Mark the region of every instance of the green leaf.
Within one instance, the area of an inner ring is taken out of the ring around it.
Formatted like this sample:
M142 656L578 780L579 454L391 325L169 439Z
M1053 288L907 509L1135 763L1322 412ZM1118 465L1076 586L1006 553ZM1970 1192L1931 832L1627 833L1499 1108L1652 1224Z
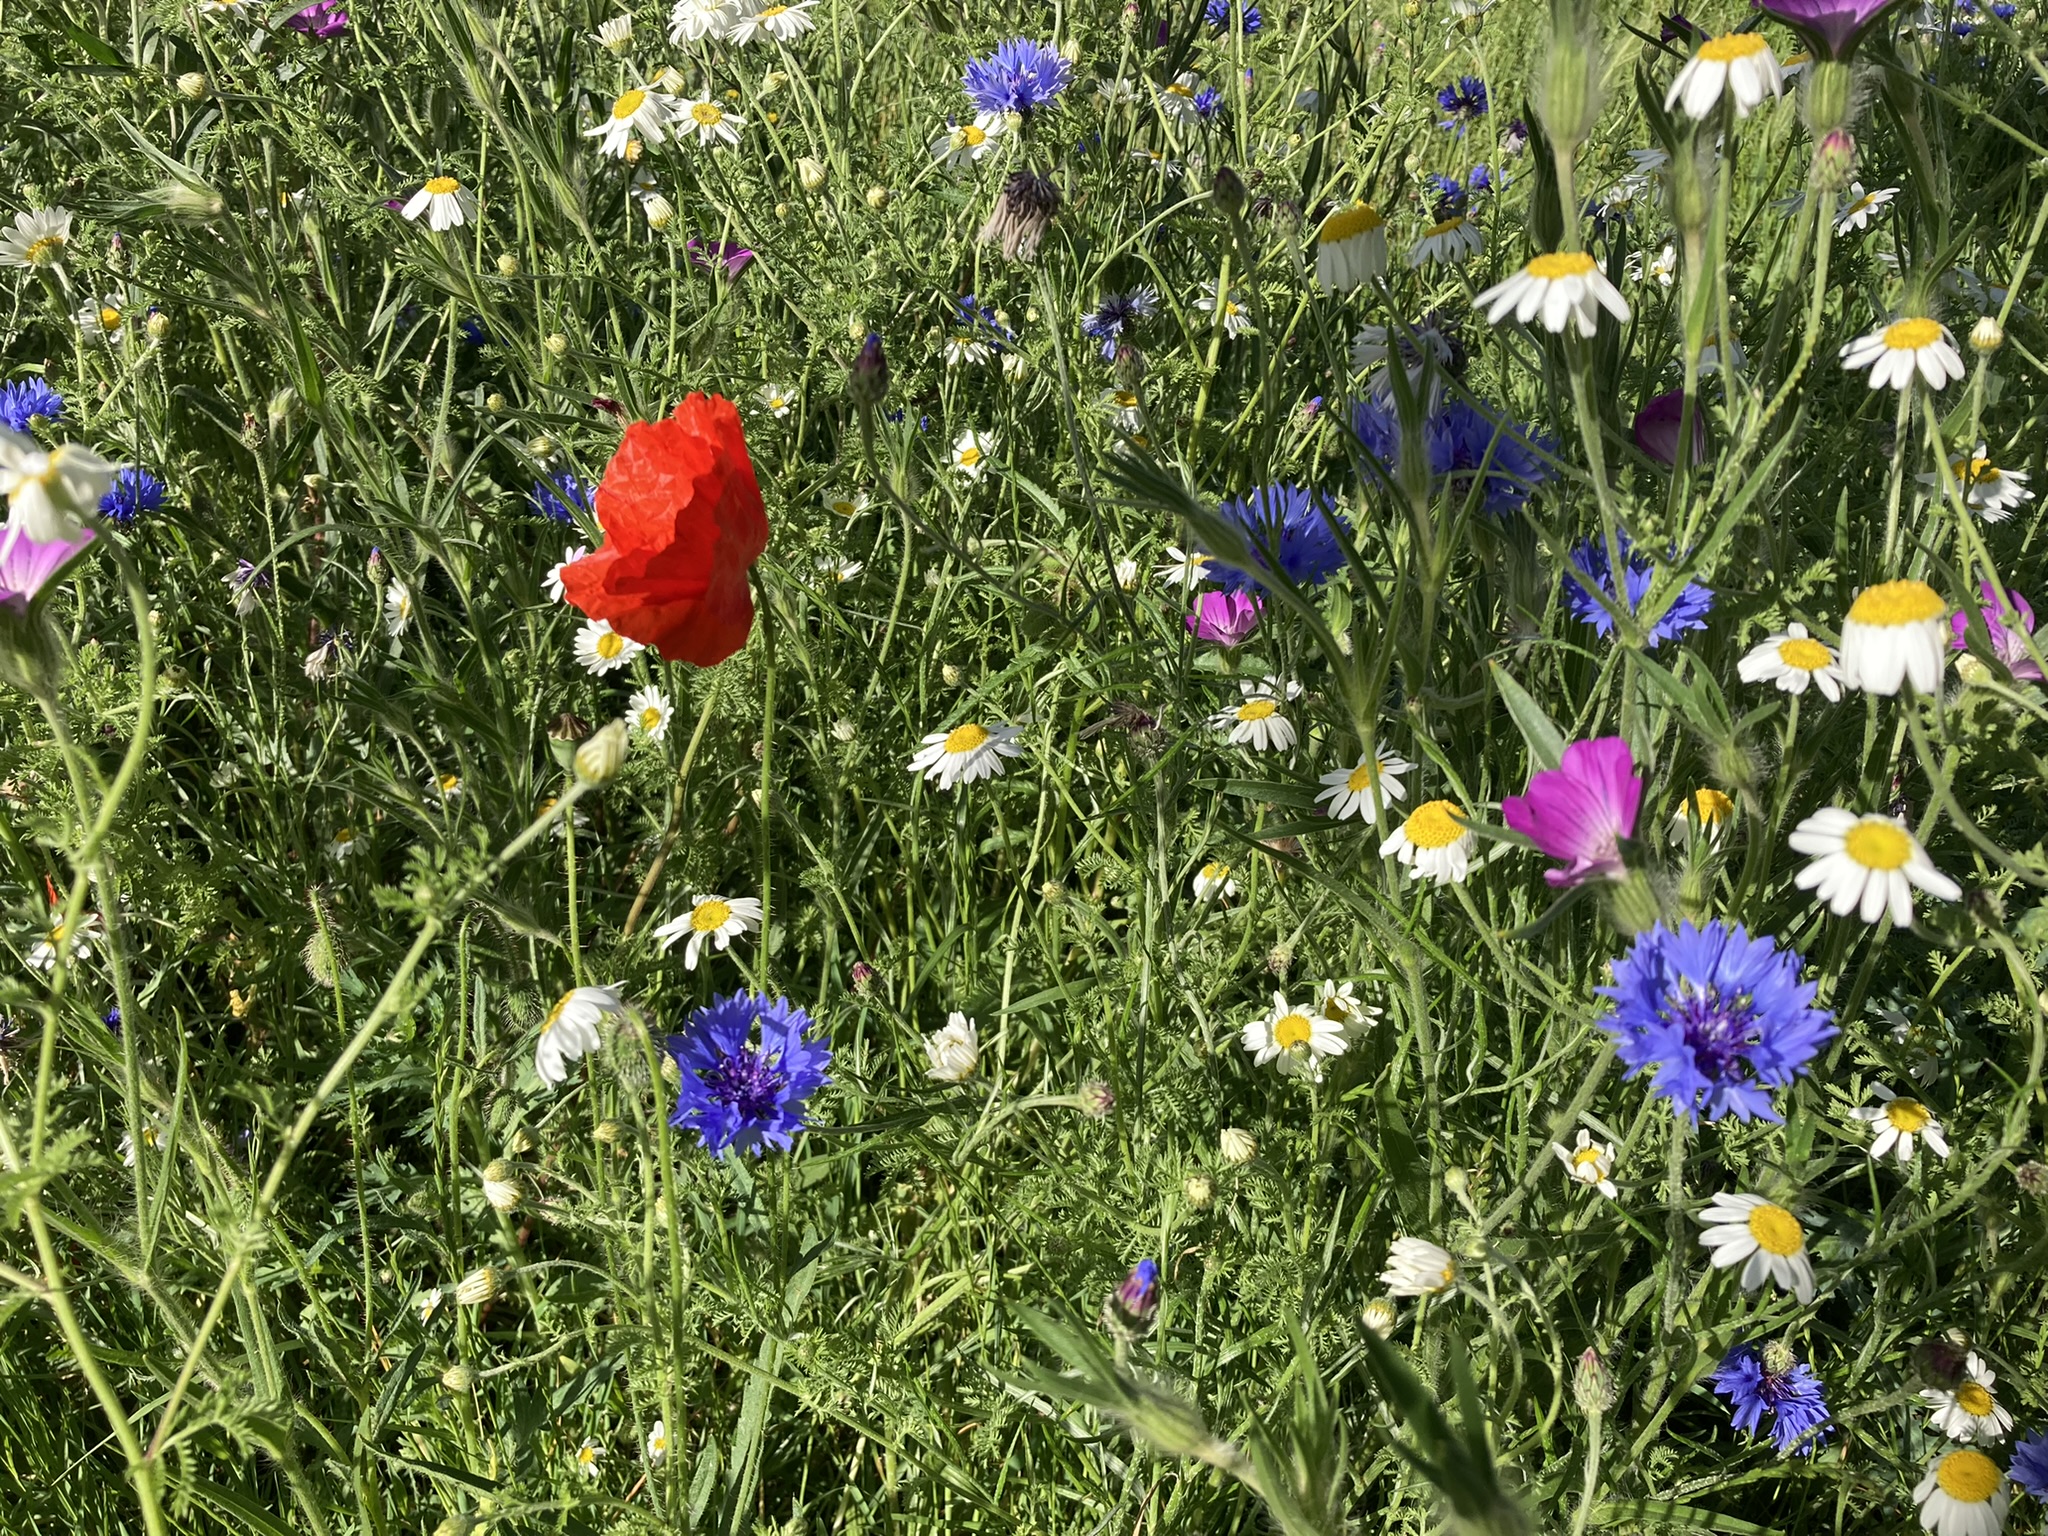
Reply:
M1496 662L1489 662L1489 672L1537 767L1548 770L1559 767L1565 744L1564 737L1550 717L1519 683Z

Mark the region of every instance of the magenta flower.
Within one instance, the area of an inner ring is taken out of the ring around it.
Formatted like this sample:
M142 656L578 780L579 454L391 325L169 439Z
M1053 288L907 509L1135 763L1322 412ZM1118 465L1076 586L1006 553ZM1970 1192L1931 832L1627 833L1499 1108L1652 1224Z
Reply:
M716 264L722 264L726 277L735 278L755 259L754 251L735 242L720 241L706 242L693 236L686 241L686 248L694 265L709 270Z
M339 0L316 0L287 19L286 26L303 34L316 41L327 41L346 32L350 24L349 17Z
M1233 648L1243 643L1258 626L1263 612L1259 600L1248 593L1211 591L1202 593L1196 601L1195 608L1185 619L1186 627L1202 640Z
M1632 835L1643 791L1628 744L1617 736L1572 743L1565 749L1560 767L1533 774L1526 795L1506 797L1502 803L1503 819L1510 828L1530 838L1544 854L1568 861L1566 868L1545 871L1545 878L1552 886L1567 887L1597 876L1618 878L1623 871L1619 843Z
M70 540L40 541L32 538L11 522L0 531L0 607L24 613L42 590L96 538L92 529L82 529Z
M1794 27L1813 43L1817 51L1832 59L1845 60L1853 51L1861 36L1897 0L1752 0L1766 13Z
M1674 389L1652 399L1635 416L1633 426L1635 441L1645 454L1668 467L1675 466L1680 432L1684 394L1682 389ZM1692 462L1696 464L1704 458L1706 451L1706 430L1702 414L1695 406Z
M2034 634L2035 617L2030 605L2021 594L2008 588L2012 609L2000 611L1993 582L1986 580L1979 586L1984 602L1979 611L1996 659L2006 666L2015 680L2044 681L2042 669L2027 651L2023 638ZM1952 650L1967 650L1968 614L1960 611L1950 618L1953 633Z

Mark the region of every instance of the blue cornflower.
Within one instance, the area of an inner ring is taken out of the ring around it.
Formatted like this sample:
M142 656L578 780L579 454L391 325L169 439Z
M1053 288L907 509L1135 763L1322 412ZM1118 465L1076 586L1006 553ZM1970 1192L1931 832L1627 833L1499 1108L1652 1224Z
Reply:
M2014 1442L2007 1474L2014 1483L2038 1500L2048 1502L2048 1431L2036 1431Z
M1653 1094L1670 1100L1676 1112L1715 1121L1731 1113L1744 1122L1754 1117L1778 1123L1769 1089L1790 1085L1824 1041L1838 1034L1829 1011L1812 1007L1816 984L1799 980L1803 959L1766 937L1752 939L1743 927L1715 921L1700 929L1687 922L1674 932L1661 923L1637 935L1628 954L1612 965L1613 985L1594 989L1617 1005L1599 1023L1612 1036L1629 1078L1654 1069Z
M1438 124L1441 128L1462 133L1467 125L1488 112L1488 94L1485 84L1475 76L1466 75L1437 91L1438 106L1448 115Z
M1081 328L1085 335L1101 343L1102 355L1106 361L1113 361L1118 342L1127 328L1134 327L1139 320L1150 318L1155 313L1158 302L1158 291L1148 283L1123 294L1110 293L1103 296L1094 311L1082 319Z
M1433 218L1438 224L1466 215L1469 202L1467 187L1456 178L1432 174L1428 179L1436 192L1433 207Z
M535 481L529 496L529 507L535 515L570 526L576 521L575 513L579 511L587 513L590 509L589 494L572 471L562 470L544 479Z
M1474 167L1468 174L1466 181L1466 187L1469 192L1484 192L1492 189L1492 175L1489 167L1483 164Z
M122 1015L121 1010L117 1005L109 1009L102 1019L104 1026L117 1038L121 1036L122 1030Z
M1000 342L1015 341L1015 331L1000 322L994 309L978 302L976 295L969 293L956 300L960 323L964 330L975 333L1000 350Z
M1053 102L1069 85L1073 68L1057 51L1044 44L1016 38L998 46L989 58L969 61L963 77L964 90L979 111L998 113L1017 112L1026 115Z
M1822 1383L1807 1364L1798 1362L1787 1345L1775 1340L1760 1349L1748 1343L1738 1344L1710 1377L1716 1394L1730 1399L1734 1427L1754 1436L1766 1412L1771 1415L1770 1437L1778 1453L1811 1455L1829 1431L1832 1416L1823 1398Z
M0 424L18 433L29 433L32 419L39 416L53 423L62 417L64 406L63 398L41 378L31 376L0 386Z
M1703 629L1714 600L1714 592L1699 583L1690 581L1652 626L1647 640L1651 649L1690 630ZM1561 580L1561 599L1571 614L1603 636L1613 632L1614 618L1569 571ZM1595 536L1580 541L1571 552L1569 563L1609 597L1617 600L1605 539ZM1626 533L1618 535L1621 556L1627 568L1625 607L1632 613L1638 610L1651 585L1654 567L1648 558L1632 552Z
M1230 0L1207 0L1204 13L1205 22L1212 30L1221 31L1228 29L1233 6ZM1241 31L1246 35L1257 34L1262 28L1263 22L1261 14L1256 5L1244 3L1241 12Z
M481 348L489 344L493 338L481 319L474 317L467 317L458 322L458 334L463 343L473 348Z
M1248 571L1214 560L1207 570L1223 591L1266 590L1257 573L1270 573L1274 563L1296 585L1319 585L1344 565L1344 555L1335 530L1349 526L1321 494L1293 485L1271 485L1221 503L1218 518L1241 529L1250 548L1254 571Z
M1198 120L1204 123L1212 122L1221 110L1223 100L1220 90L1214 87L1206 87L1193 97L1191 106Z
M111 487L103 495L98 505L101 514L116 525L125 528L131 526L139 515L158 510L165 500L166 490L165 484L148 471L137 466L124 466L115 471Z
M1474 478L1484 473L1480 509L1502 519L1522 509L1535 489L1556 476L1552 462L1558 443L1532 427L1509 423L1462 399L1453 399L1422 423L1422 441L1431 482L1446 486L1455 500L1467 498ZM1398 468L1400 429L1390 392L1376 389L1354 412L1354 427L1366 452L1393 472ZM1412 384L1421 383L1421 366L1411 363L1405 343L1400 350Z
M1118 1290L1118 1302L1126 1312L1137 1318L1148 1318L1156 1309L1158 1301L1159 1275L1157 1263L1149 1258L1140 1261L1129 1273Z
M681 1071L680 1091L669 1125L696 1130L709 1151L720 1154L730 1148L759 1153L765 1143L787 1151L794 1133L805 1127L804 1102L828 1081L829 1045L811 1036L816 1027L805 1011L785 1001L739 991L695 1011L682 1034L669 1037L665 1046Z

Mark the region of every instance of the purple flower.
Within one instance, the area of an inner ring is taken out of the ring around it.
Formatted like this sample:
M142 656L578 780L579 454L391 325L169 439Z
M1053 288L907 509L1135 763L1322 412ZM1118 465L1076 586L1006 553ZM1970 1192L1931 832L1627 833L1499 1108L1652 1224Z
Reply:
M1716 921L1700 929L1688 923L1673 931L1661 923L1637 935L1628 954L1612 964L1613 985L1594 989L1616 1005L1601 1021L1630 1077L1654 1071L1653 1095L1669 1099L1678 1115L1781 1121L1772 1107L1770 1090L1793 1082L1823 1042L1837 1034L1830 1012L1812 1007L1816 984L1799 980L1803 959L1767 938L1752 939L1743 927Z
M1690 581L1651 627L1647 642L1651 649L1690 630L1703 629L1715 597L1711 590L1698 583ZM1578 577L1567 571L1561 582L1561 600L1571 614L1603 636L1613 633L1614 617L1586 591ZM1610 598L1617 601L1606 543L1597 536L1582 540L1571 552L1570 564ZM1632 613L1638 610L1650 587L1655 569L1650 559L1632 552L1626 533L1617 536L1626 570L1626 609Z
M81 529L72 540L40 541L32 538L11 522L0 530L0 608L24 614L44 587L51 583L96 537L91 529Z
M575 511L590 512L589 493L572 471L564 469L533 483L528 500L530 510L536 515L564 525L573 525L576 520Z
M1207 0L1204 13L1205 24L1218 32L1228 28L1233 8L1231 0ZM1253 35L1261 30L1263 23L1261 14L1256 4L1244 3L1241 8L1241 31L1246 35Z
M1557 447L1556 440L1529 427L1506 422L1464 400L1455 398L1422 423L1422 444L1431 480L1442 483L1454 501L1462 502L1484 470L1480 506L1489 515L1506 518L1524 507L1533 491L1555 476L1550 460ZM1393 472L1398 465L1401 434L1389 386L1375 385L1373 394L1355 410L1353 426L1366 452ZM1423 342L1434 348L1442 371L1456 374L1463 363L1463 349L1452 340L1447 348L1435 341L1427 324L1418 331ZM1396 343L1413 388L1421 384L1424 374L1413 348L1404 338Z
M1984 601L1978 612L1990 639L1993 656L2009 670L2016 680L2043 681L2043 670L2027 651L2023 638L2032 636L2035 626L2034 613L2026 599L2016 591L2007 588L2013 608L2000 610L1993 583L1987 579L1979 586ZM1953 634L1952 649L1959 652L1967 650L1969 614L1960 611L1950 618Z
M1478 77L1466 75L1436 92L1438 107L1448 115L1438 123L1441 129L1462 133L1469 123L1486 114L1489 106L1487 88Z
M1276 566L1296 585L1320 585L1344 564L1345 555L1336 530L1349 526L1321 494L1293 485L1270 485L1221 503L1217 517L1241 531L1251 554L1249 571L1215 560L1209 574L1225 591L1245 591L1264 588L1261 578Z
M692 236L686 242L686 249L694 265L706 270L711 270L721 264L727 278L736 278L755 258L754 251L735 242L722 241L706 242Z
M1504 154L1511 156L1519 155L1527 146L1530 138L1529 128L1523 120L1516 118L1511 121L1501 141L1501 147Z
M1682 388L1669 391L1652 399L1635 416L1633 426L1636 444L1645 454L1668 467L1675 466L1681 429L1684 394ZM1693 421L1693 450L1691 461L1696 464L1705 456L1707 442L1703 415L1696 406Z
M1759 1349L1750 1343L1738 1344L1710 1377L1716 1394L1730 1399L1734 1427L1754 1436L1767 1412L1771 1415L1770 1437L1780 1455L1796 1452L1810 1456L1831 1426L1831 1415L1824 1400L1822 1384L1809 1366L1796 1360L1788 1346L1776 1340Z
M1833 60L1845 60L1854 50L1863 33L1897 0L1752 0L1764 12L1794 27L1814 45L1816 51Z
M1571 743L1564 751L1560 767L1532 774L1526 795L1506 797L1502 802L1503 819L1511 829L1529 837L1545 855L1568 861L1565 868L1546 870L1544 879L1554 887L1568 887L1597 876L1617 878L1624 872L1619 843L1632 836L1643 790L1627 741L1616 736Z
M849 372L847 393L862 410L870 410L884 398L889 386L889 369L879 333L869 332Z
M748 993L735 993L696 1010L681 1035L670 1036L665 1045L681 1071L680 1091L669 1125L695 1130L713 1154L733 1148L758 1154L765 1144L787 1151L794 1135L805 1126L804 1101L828 1082L829 1045L812 1037L816 1025L800 1007Z
M1114 361L1119 339L1140 320L1151 317L1157 309L1158 293L1153 286L1145 283L1125 294L1112 293L1103 295L1094 311L1082 318L1081 327L1084 334L1101 344L1104 361Z
M1117 1292L1117 1303L1134 1320L1148 1319L1156 1310L1158 1302L1158 1267L1155 1261L1146 1258L1132 1268Z
M97 506L101 514L120 527L128 528L140 515L158 510L165 500L166 488L162 481L145 469L131 465L116 469L111 486L103 495Z
M314 2L288 18L285 25L317 41L327 41L346 32L351 21L339 0L314 0Z
M40 417L49 422L56 422L63 416L64 402L60 394L48 385L42 377L30 376L0 386L0 424L18 433L28 433L35 418Z
M1262 615L1262 605L1257 597L1245 593L1212 591L1200 594L1196 601L1195 608L1185 619L1186 627L1200 639L1231 649L1241 645L1257 627Z
M2048 1432L2036 1431L2014 1442L2011 1453L2008 1474L2017 1485L2038 1500L2048 1502Z
M999 45L989 58L970 61L963 76L963 88L979 111L997 113L1016 112L1026 115L1053 102L1069 85L1073 66L1055 50L1041 43L1015 38Z

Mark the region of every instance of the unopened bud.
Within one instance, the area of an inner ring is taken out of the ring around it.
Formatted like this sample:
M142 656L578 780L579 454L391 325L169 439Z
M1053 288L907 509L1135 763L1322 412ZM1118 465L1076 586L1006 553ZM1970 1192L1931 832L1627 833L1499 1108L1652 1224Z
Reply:
M1226 1127L1219 1135L1219 1152L1222 1159L1227 1165L1240 1166L1253 1160L1258 1154L1258 1141L1248 1132L1236 1127Z
M606 1119L598 1123L593 1131L593 1138L602 1145L615 1146L626 1143L631 1135L629 1128L622 1121L615 1119Z
M1804 75L1802 105L1809 130L1817 144L1832 131L1846 128L1850 121L1852 76L1849 64L1833 59L1816 59Z
M190 101L197 102L206 99L210 92L210 84L206 76L202 73L194 71L180 74L175 83L178 94Z
M380 547L373 546L366 559L365 566L366 575L372 583L380 584L388 578L389 572L388 562L382 555Z
M1588 137L1599 113L1599 95L1603 62L1592 8L1570 0L1552 0L1549 49L1539 81L1538 110L1545 131L1558 154L1570 153Z
M1093 1119L1104 1119L1114 1110L1116 1102L1114 1093L1107 1083L1100 1080L1090 1080L1082 1084L1078 1095L1083 1113Z
M858 407L870 410L884 399L889 386L889 369L879 334L870 331L850 370L848 378L848 394Z
M500 253L496 260L496 266L501 277L510 278L518 276L522 270L522 264L518 255L510 252Z
M2004 340L2004 330L1996 318L1986 315L1980 317L1971 329L1968 339L1972 349L1983 356L1997 351L2002 345Z
M1362 1310L1362 1322L1367 1329L1382 1338L1390 1336L1398 1321L1398 1312L1393 1302L1385 1297L1373 1297L1366 1302Z
M650 227L657 231L666 230L676 219L676 211L672 203L663 195L657 192L649 195L642 201L642 209Z
M477 1379L477 1372L467 1364L457 1363L449 1366L442 1374L440 1380L443 1387L451 1392L466 1395L474 1389Z
M867 190L866 199L868 206L872 209L879 211L887 207L891 197L890 190L886 187L879 185L873 185Z
M1856 155L1856 143L1852 134L1845 129L1837 128L1826 133L1816 146L1813 167L1813 178L1816 188L1838 192L1849 185L1854 174Z
M1184 1183L1184 1195L1190 1208L1198 1211L1207 1209L1213 1204L1215 1193L1214 1179L1206 1173L1196 1173L1188 1176Z
M1964 653L1955 658L1955 669L1958 676L1966 685L1983 687L1996 681L1996 674L1989 664L1972 654Z
M1226 217L1235 218L1242 213L1246 198L1246 191L1243 181L1235 171L1228 166L1222 166L1215 171L1211 184L1211 198L1218 208Z
M543 345L545 351L553 358L560 359L568 353L570 344L567 336L560 332L553 332L544 338Z
M2014 1168L2014 1178L2021 1191L2033 1198L2040 1199L2048 1195L2048 1165L2036 1160L2031 1160Z
M1057 905L1065 900L1067 892L1065 886L1059 880L1047 879L1041 886L1040 893L1042 901L1049 905Z
M829 173L826 165L814 157L801 157L798 163L798 173L801 186L807 194L816 195L823 191L829 181Z
M601 785L615 778L626 757L629 737L626 723L622 720L613 720L595 733L577 749L574 759L574 770L580 780L595 785Z
M958 687L962 682L964 675L961 669L956 665L951 663L944 663L941 670L943 682L950 687Z
M170 316L162 310L152 310L146 318L144 327L147 338L153 342L160 342L166 339L173 329L173 323Z
M1583 1413L1590 1417L1604 1414L1614 1405L1616 1390L1611 1374L1595 1348L1588 1347L1579 1358L1574 1372L1573 1391L1575 1401Z
M471 1536L478 1524L474 1516L464 1512L454 1512L446 1516L435 1528L433 1536Z
M494 414L500 414L506 410L508 403L507 399L501 392L493 392L486 399L485 404L488 411Z
M875 968L865 962L856 961L851 969L851 983L857 995L865 996L872 991L878 974Z
M1760 1353L1762 1366L1771 1375L1782 1375L1792 1370L1797 1363L1797 1358L1790 1345L1781 1339L1773 1339L1764 1345Z
M500 1293L501 1286L497 1270L488 1266L471 1272L457 1284L454 1294L456 1302L465 1305L480 1305L493 1299Z

